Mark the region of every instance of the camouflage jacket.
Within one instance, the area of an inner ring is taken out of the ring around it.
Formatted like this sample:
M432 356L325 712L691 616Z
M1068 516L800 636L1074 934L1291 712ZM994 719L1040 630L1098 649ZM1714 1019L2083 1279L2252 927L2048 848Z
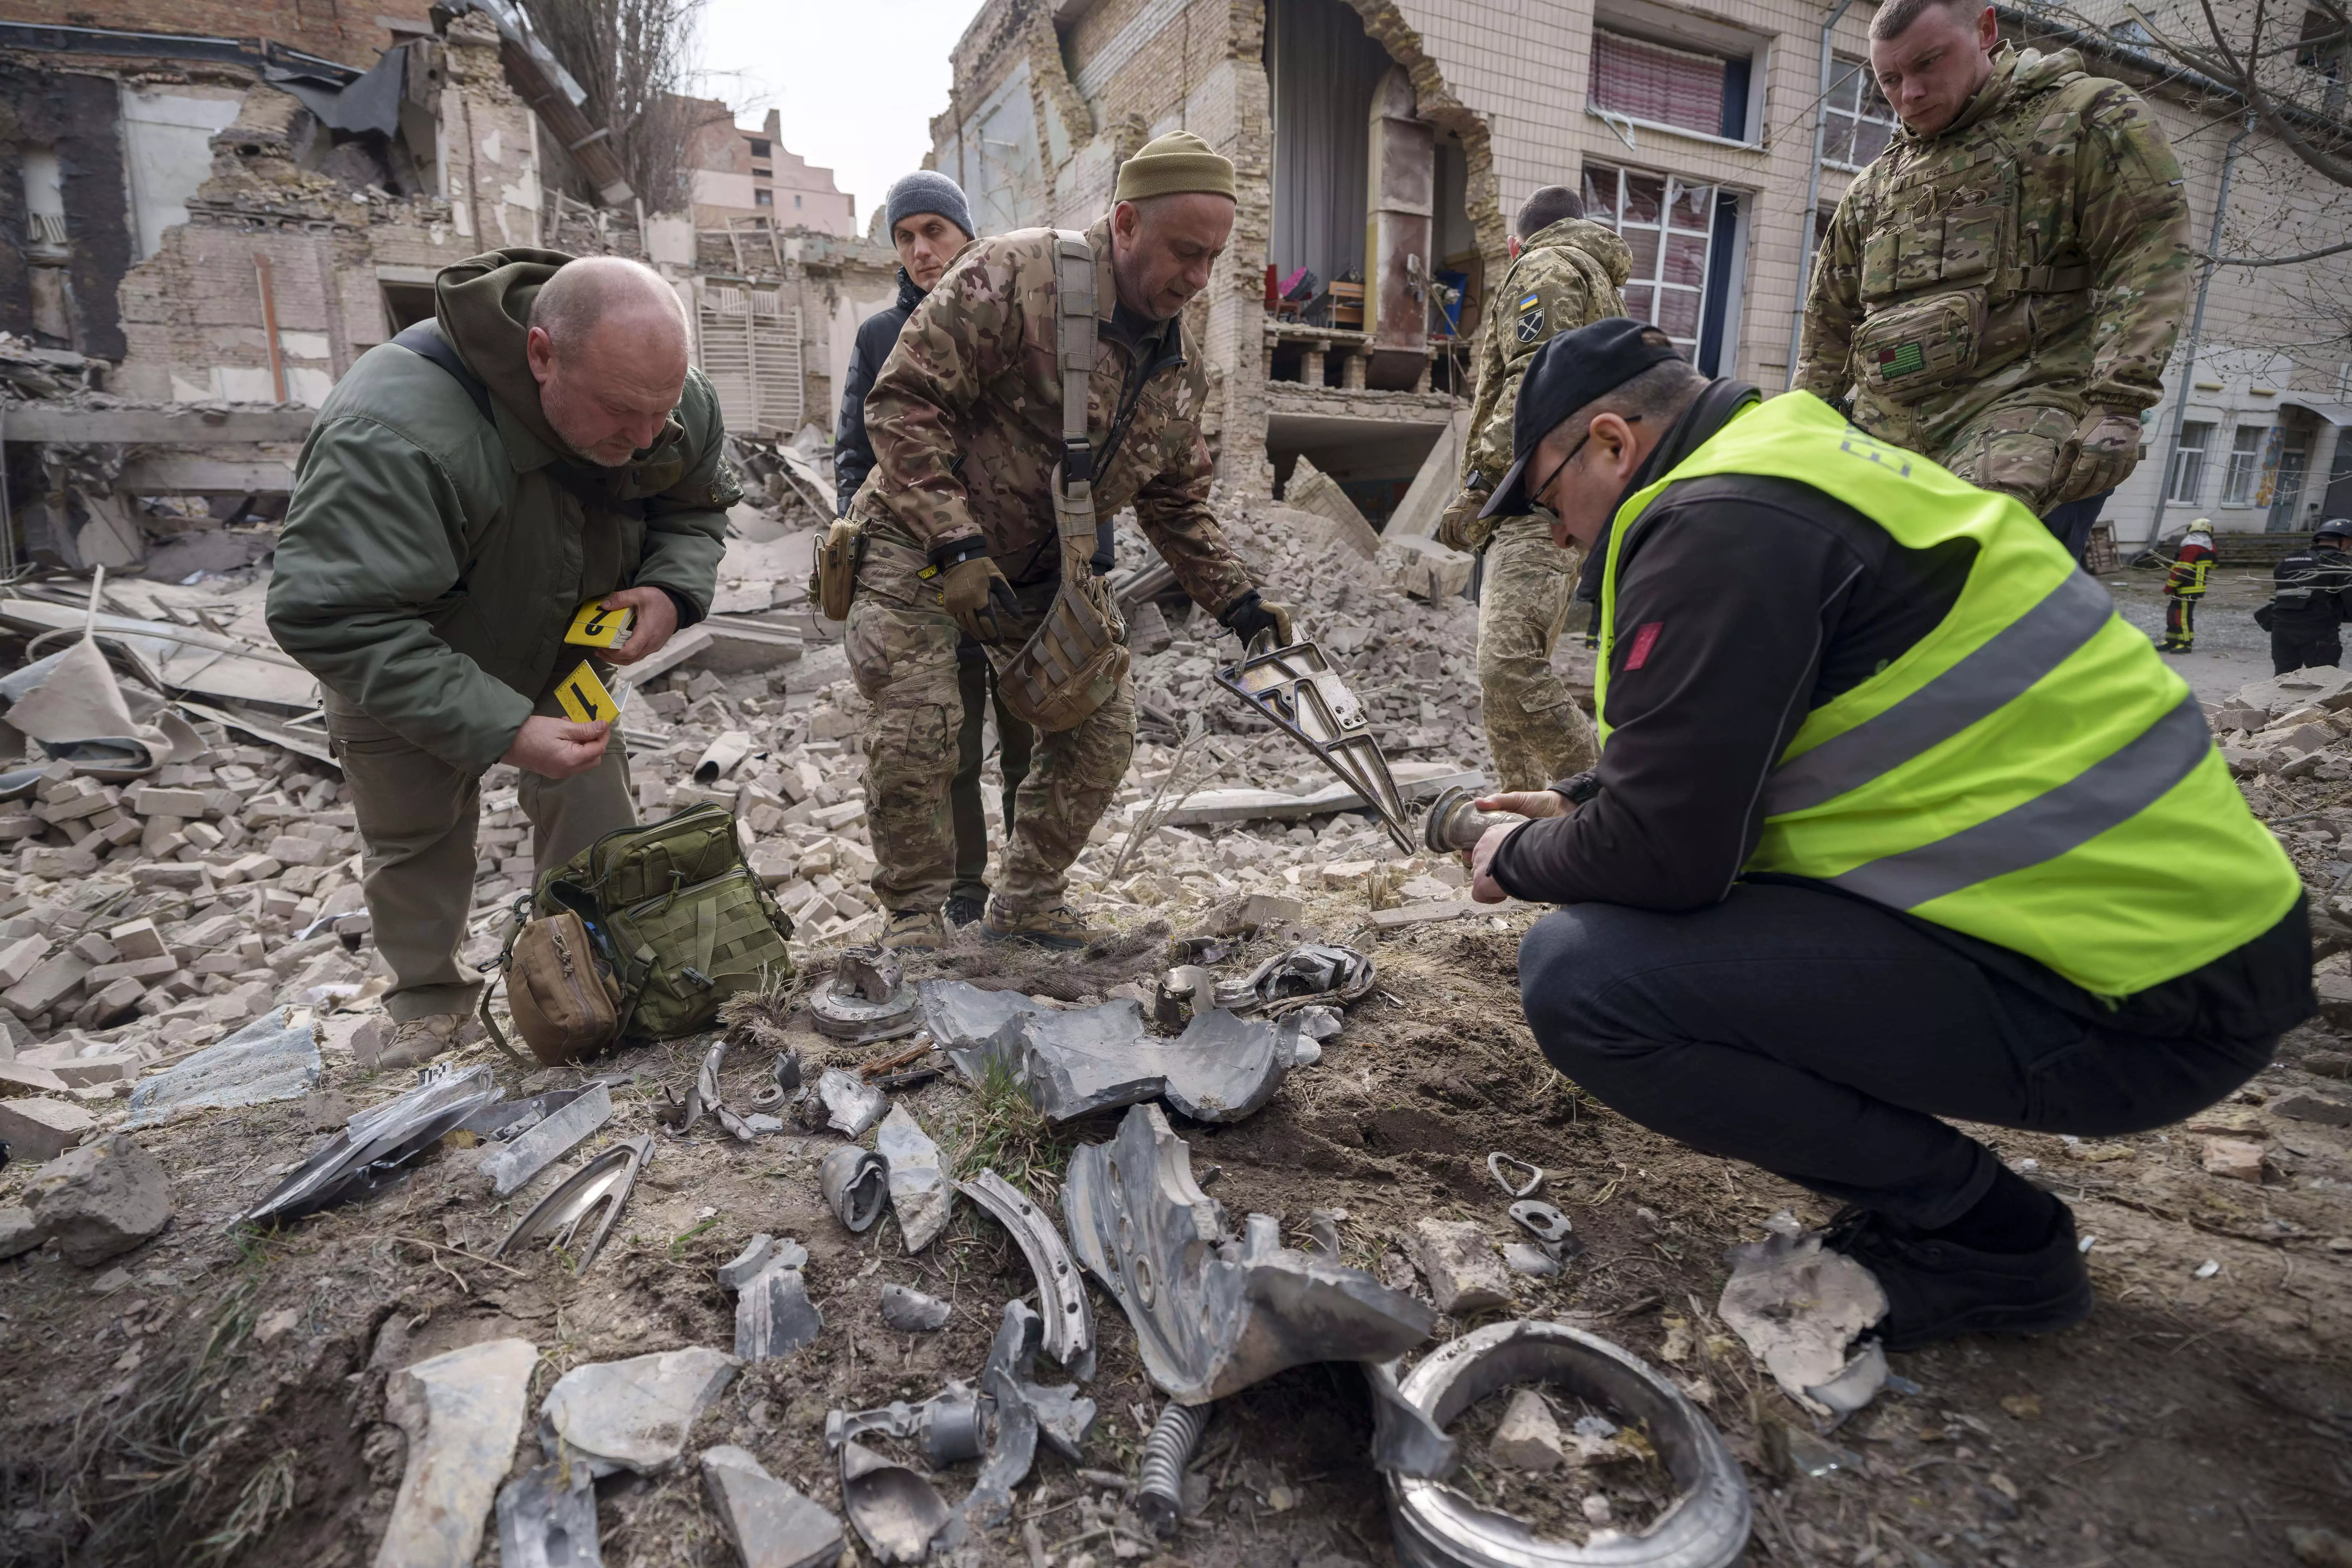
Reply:
M1061 442L1061 384L1056 369L1054 230L1040 227L984 238L966 247L909 318L866 401L866 420L877 463L852 507L862 521L894 527L925 549L977 534L1015 584L1049 579L1060 570L1049 483ZM1087 422L1098 458L1092 495L1099 518L1132 504L1144 532L1195 602L1219 613L1255 584L1226 542L1207 503L1213 468L1199 421L1206 395L1205 371L1184 356L1181 324L1171 322L1165 337L1144 340L1148 357L1129 427L1107 468L1100 462L1106 437L1137 369L1137 354L1112 324L1117 298L1108 218L1086 233L1097 261L1098 333Z
M1853 390L1855 422L1866 430L1932 457L1995 404L2050 403L2080 416L2094 408L2132 415L2161 400L2160 373L2170 353L2190 287L2187 205L2179 163L2148 104L2122 83L2084 74L2079 54L2001 50L1990 80L1948 130L1925 140L1900 129L1883 153L1854 179L1838 205L1813 273L1795 385L1835 405Z
M1465 495L1488 495L1513 461L1513 426L1519 379L1538 348L1554 335L1625 312L1619 289L1630 274L1631 252L1616 232L1584 219L1564 219L1545 227L1528 239L1487 300L1475 355L1478 371L1461 470L1461 486Z

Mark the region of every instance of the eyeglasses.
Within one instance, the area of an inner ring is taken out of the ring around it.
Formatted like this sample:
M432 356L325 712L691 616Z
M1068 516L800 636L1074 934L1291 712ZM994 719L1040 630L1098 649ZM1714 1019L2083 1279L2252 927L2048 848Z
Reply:
M1591 426L1589 422L1586 429L1576 444L1538 487L1527 492L1528 500L1542 505L1542 499L1565 468L1572 462L1589 442L1591 435ZM1629 425L1641 422L1642 416L1636 415L1620 416Z

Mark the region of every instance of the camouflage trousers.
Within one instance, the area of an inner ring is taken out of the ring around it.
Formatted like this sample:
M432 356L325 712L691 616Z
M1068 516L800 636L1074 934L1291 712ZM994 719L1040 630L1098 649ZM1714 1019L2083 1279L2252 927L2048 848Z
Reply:
M1502 790L1534 791L1594 766L1599 750L1594 727L1550 664L1553 653L1569 615L1581 553L1552 543L1548 520L1536 515L1499 519L1486 550L1480 589L1477 657L1485 726Z
M857 688L877 711L866 743L867 820L877 868L870 884L887 910L938 911L956 880L956 846L949 789L959 764L959 736L965 712L956 658L961 629L938 602L938 592L917 577L926 557L910 541L869 524L845 637L851 672ZM1019 785L995 901L1013 915L1050 909L1063 901L1067 871L1108 805L1130 763L1137 709L1131 680L1123 679L1113 697L1071 731L1037 732L1030 766ZM1017 653L1052 596L1050 584L1020 595L1028 616L1007 641L982 645L1000 673Z

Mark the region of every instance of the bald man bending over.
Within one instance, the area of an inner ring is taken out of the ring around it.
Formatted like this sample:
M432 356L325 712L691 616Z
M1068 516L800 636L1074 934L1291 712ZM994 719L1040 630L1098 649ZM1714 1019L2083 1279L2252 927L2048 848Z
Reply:
M457 960L474 896L480 775L501 760L521 770L520 803L533 826L532 866L558 865L606 832L634 824L624 748L607 722L572 722L555 700L556 685L593 650L563 640L576 608L590 600L635 611L635 632L617 648L597 651L600 677L646 658L709 611L729 508L742 492L722 457L723 429L713 389L690 362L687 320L677 294L656 273L628 260L510 248L477 257L439 273L435 316L365 353L329 395L302 452L268 600L268 624L282 647L320 679L330 733L365 847L365 892L375 940L394 977L386 1014L354 1041L364 1064L412 1066L467 1041L479 983Z

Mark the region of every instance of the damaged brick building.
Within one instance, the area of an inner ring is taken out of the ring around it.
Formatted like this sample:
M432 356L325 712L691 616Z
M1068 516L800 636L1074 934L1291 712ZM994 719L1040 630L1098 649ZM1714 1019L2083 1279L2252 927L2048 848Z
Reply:
M1452 422L1467 395L1468 342L1505 260L1508 217L1536 187L1580 188L1592 216L1619 230L1635 254L1629 310L1661 324L1700 366L1779 390L1788 383L1801 279L1823 221L1850 177L1884 146L1894 128L1862 65L1871 6L1614 0L987 0L955 48L948 110L933 121L934 162L963 183L985 229L1085 225L1106 207L1117 163L1151 135L1188 128L1235 160L1242 185L1238 224L1225 260L1194 321L1212 371L1212 426L1223 483L1253 494L1285 482L1299 457L1332 477L1376 523L1412 498L1419 522L1454 450ZM2327 493L2332 514L2352 510L2352 442L2337 442L2352 383L2344 321L2315 333L2305 301L2352 294L2346 258L2298 270L2221 273L2211 289L2198 375L2171 377L2173 398L2147 429L2151 458L2108 510L2117 538L2148 532L2158 487L2168 471L2157 450L2183 379L2193 381L2185 437L2199 473L2179 475L2172 510L2213 510L2225 528L2307 528ZM2085 49L2092 68L2149 92L2181 153L2200 240L2212 219L2226 144L2243 107L2183 80L2136 41L2126 6L2000 7L2005 29L2021 43ZM2341 205L2311 170L2258 130L2242 149L2229 224L2233 234L2306 230ZM2221 475L2221 454L2244 450L2238 481Z

